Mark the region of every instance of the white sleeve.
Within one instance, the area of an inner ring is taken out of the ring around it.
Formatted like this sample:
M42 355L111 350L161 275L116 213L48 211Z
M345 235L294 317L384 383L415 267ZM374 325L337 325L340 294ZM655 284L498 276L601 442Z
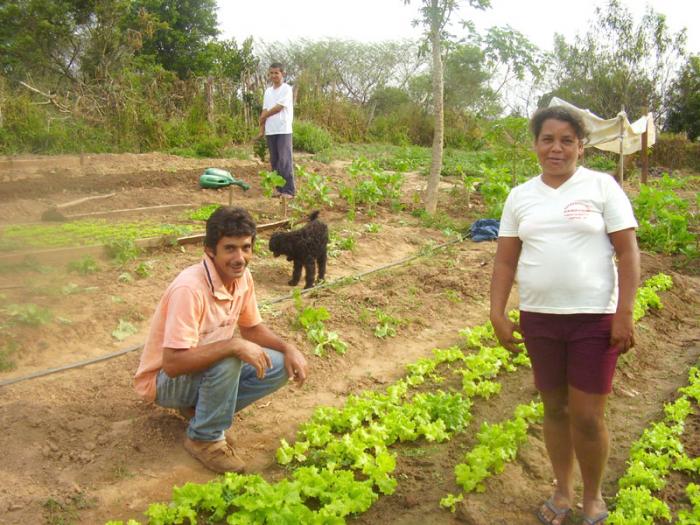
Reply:
M604 204L603 216L607 233L611 233L630 228L637 228L638 224L634 216L633 209L629 199L617 182L611 176L605 188L606 197Z
M292 87L286 84L286 88L284 92L276 103L286 108L290 108L293 103L293 92Z
M518 237L519 223L515 213L515 206L514 201L515 199L513 190L511 190L507 197L502 213L499 226L499 237Z

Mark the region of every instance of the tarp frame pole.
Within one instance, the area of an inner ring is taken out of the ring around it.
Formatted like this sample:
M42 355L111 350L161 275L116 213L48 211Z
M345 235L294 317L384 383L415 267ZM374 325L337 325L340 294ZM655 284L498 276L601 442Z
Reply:
M646 116L646 120L645 129L641 137L641 184L647 185L648 181L649 162L648 153L648 136L649 122L648 107L645 106L643 109Z
M620 128L620 133L619 138L620 142L619 155L619 161L618 165L617 180L621 187L623 183L624 163L624 105L619 116Z

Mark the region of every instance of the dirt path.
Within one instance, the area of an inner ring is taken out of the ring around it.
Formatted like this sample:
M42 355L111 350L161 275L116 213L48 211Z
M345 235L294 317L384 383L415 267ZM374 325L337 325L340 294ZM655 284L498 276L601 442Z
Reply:
M430 253L429 247L451 239L439 230L427 228L411 214L382 211L375 217L360 216L353 224L347 221L343 208L324 209L323 216L337 236L355 235L355 251L341 251L329 263L330 280L377 268L421 252L429 255L304 298L306 303L326 307L333 317L326 324L349 344L347 355L312 356L312 346L290 326L296 314L291 301L274 302L263 308L264 319L276 330L295 340L310 358L311 377L302 390L290 386L235 417L235 442L251 470L273 479L284 475L273 461L279 438L293 438L296 427L319 405L340 406L348 394L367 389L382 389L402 375L404 365L458 341L458 329L483 323L488 317L488 283L495 244L464 241ZM141 518L149 503L168 500L173 486L213 477L180 447L186 423L172 412L142 404L130 388L139 355L133 352L106 362L0 388L0 449L5 457L0 465L0 525L39 523L100 524L109 519ZM100 271L85 276L44 260L0 270L0 297L4 304L32 304L52 310L53 321L37 327L12 326L13 338L22 344L13 356L18 368L0 373L1 380L114 352L143 341L150 315L165 286L182 268L199 260L202 249L192 245L183 249L167 248L141 256L154 268L146 278L120 279L126 271L134 277L137 261L121 268L99 260ZM510 416L515 405L530 400L535 394L528 370L505 377L502 395L474 405L475 419L467 431L443 445L399 447L398 491L355 520L359 523L538 523L531 512L552 486L539 428L535 428L518 460L488 482L486 494L470 495L455 515L438 508L440 497L456 491L453 468L470 445L481 420L496 421ZM664 309L649 316L640 324L638 347L621 364L609 410L614 443L605 491L612 495L631 443L647 423L661 415L661 406L686 379L686 368L700 357L698 317L700 280L673 272L670 260L645 254L642 264L645 277L663 270L673 276L677 286L663 295ZM0 177L0 222L15 223L38 217L45 206L101 192L119 191L109 203L86 202L76 212L183 202L227 202L228 192L198 190L196 180L205 162L130 157L111 159L89 176L76 158L64 158L61 169L49 174L38 169L30 176L42 181L34 192L27 191L16 175ZM288 294L289 263L271 257L264 249L269 234L262 234L253 267L259 299L264 304ZM248 161L219 163L253 185L249 192L236 194L238 200L262 221L281 217L281 204L264 199L256 182L257 164ZM374 314L378 309L403 320L396 337L383 340L373 336ZM440 198L454 220L464 221L467 210L462 195L445 188ZM121 319L132 323L139 331L120 342L110 335ZM184 221L181 210L158 211L159 221ZM343 177L341 168L310 164L330 177ZM379 224L379 231L371 234L364 223ZM413 177L411 186L418 189L421 181Z

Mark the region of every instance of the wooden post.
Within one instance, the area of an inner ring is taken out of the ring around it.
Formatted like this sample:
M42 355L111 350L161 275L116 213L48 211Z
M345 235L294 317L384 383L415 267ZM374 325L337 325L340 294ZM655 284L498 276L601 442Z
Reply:
M648 132L649 122L648 107L643 107L644 113L647 119L644 132L641 138L641 184L648 184L648 172L649 168L648 149Z

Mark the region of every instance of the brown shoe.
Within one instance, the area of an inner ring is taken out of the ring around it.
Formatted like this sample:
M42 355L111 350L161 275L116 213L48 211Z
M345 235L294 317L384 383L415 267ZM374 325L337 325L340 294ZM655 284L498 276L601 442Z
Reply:
M225 440L215 441L201 441L193 440L186 436L184 442L184 447L193 457L197 459L206 467L215 472L219 473L232 472L243 473L245 468L245 464Z

